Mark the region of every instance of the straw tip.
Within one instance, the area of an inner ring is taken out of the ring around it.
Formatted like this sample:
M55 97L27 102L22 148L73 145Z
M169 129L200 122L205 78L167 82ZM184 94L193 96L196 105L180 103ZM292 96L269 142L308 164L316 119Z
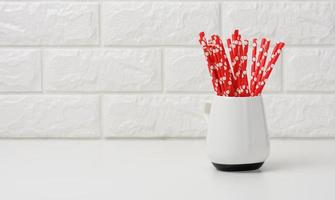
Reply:
M285 45L286 44L282 41L280 41L276 44L280 46L280 47L284 47Z

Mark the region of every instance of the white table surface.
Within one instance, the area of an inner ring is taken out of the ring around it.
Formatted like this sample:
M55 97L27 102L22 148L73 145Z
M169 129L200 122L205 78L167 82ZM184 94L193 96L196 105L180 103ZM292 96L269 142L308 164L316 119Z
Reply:
M260 171L233 173L216 171L206 157L204 140L196 140L55 140L0 140L0 200L47 200L51 199L64 200L121 200L126 199L161 200L201 200L224 199L233 200L237 199L250 200L285 200L289 199L300 200L335 200L335 140L271 140L272 149L270 156Z

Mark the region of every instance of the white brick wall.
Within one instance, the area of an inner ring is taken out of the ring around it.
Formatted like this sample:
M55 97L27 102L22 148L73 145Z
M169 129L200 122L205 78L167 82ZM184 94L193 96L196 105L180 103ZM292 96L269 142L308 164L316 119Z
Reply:
M89 95L23 95L1 95L0 98L0 136L3 137L96 137L100 135L99 124L98 97Z
M64 45L68 46L77 45L91 45L98 44L98 30L99 20L98 22L99 9L98 4L68 3L40 3L31 2L27 3L0 3L0 10L1 27L0 42L1 45L17 46L24 45Z
M208 95L154 95L108 95L103 97L102 111L103 123L103 130L106 137L112 136L119 137L195 137L204 136L206 131L206 122L202 113L204 101L208 100Z
M160 49L150 48L151 49L142 48L130 49L125 49L66 49L46 50L44 53L44 82L46 91L161 91L161 53Z
M194 3L190 2L186 3L176 2L115 2L111 3L105 3L102 8L102 26L103 44L108 45L193 45L197 38L196 34L200 29L210 33L219 32L219 4L215 3L198 2Z
M18 1L0 0L0 137L76 137L80 138L121 137L201 137L206 135L206 121L202 113L203 104L213 94L205 62L197 40L198 33L204 30L207 34L218 33L225 37L236 27L241 28L242 34L250 38L254 36L265 36L274 40L284 40L287 44L283 57L274 70L266 89L264 97L270 135L274 137L335 137L335 28L335 1L255 1L251 0L233 1L226 0L208 1L202 0L198 1L186 0L173 1L153 0L148 1L84 0L24 0Z
M0 49L0 91L41 91L41 59L40 50L35 49Z

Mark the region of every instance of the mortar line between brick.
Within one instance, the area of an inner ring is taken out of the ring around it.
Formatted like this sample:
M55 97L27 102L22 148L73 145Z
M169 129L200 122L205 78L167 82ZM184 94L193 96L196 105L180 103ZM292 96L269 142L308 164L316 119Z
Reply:
M219 30L219 34L221 37L223 33L222 26L222 2L218 2L219 8L218 12L219 20L219 26L218 24Z
M212 3L227 2L231 3L238 2L244 2L248 3L253 2L259 2L264 3L262 2L273 3L277 3L277 1L273 0L252 0L254 1L246 0L208 0L210 1L202 0L191 0L193 1L185 0L158 0L160 1L154 0L144 0L139 2L169 2L178 3L183 2L188 3L192 2L203 3ZM299 3L310 2L314 2L317 0L283 0L278 2L292 3L295 2ZM134 2L134 0L103 0L106 2ZM317 2L330 2L332 1L326 0L321 0ZM92 0L93 2L95 1L93 0Z
M103 1L101 0L99 0L98 11L98 17L99 15L98 24L98 28L99 34L98 32L99 42L99 47L102 47L103 46L102 41L102 16L101 9L102 11Z
M181 141L179 140L188 141L198 141L205 140L205 136L196 136L198 137L191 136L189 137L181 136L161 137L163 136L142 137L136 136L138 137L123 136L125 137L117 136L109 136L105 138L106 142L108 142L112 140L116 140L120 141L125 140L125 141L140 140L140 141L149 140L153 141L158 140L171 141L176 140ZM80 136L76 137L44 137L38 136L34 137L14 136L8 136L4 137L2 136L1 135L0 140L4 141L8 141L27 140L31 141L36 140L34 141L43 140L48 140L71 141L90 141L99 140L99 138L95 137L84 137ZM287 141L301 141L326 140L335 140L335 136L302 136L304 137L298 136L270 136L269 140L274 141L280 141L278 140Z
M202 0L191 0L193 1L185 0L159 0L161 1L153 0L144 0L139 2L171 2L178 3L183 2L187 3L194 2L215 3L222 2L260 2L277 3L276 1L272 0L273 1L265 0L256 0L252 1L248 0L208 0L210 1ZM99 3L100 1L100 0L67 0L69 1L61 0L51 0L46 2L49 3L53 3L53 2L57 3L61 2L66 3ZM42 0L24 0L26 1L18 0L11 0L13 1L7 0L1 0L0 2L3 3L7 3L5 2L11 3L15 3L34 2L44 3L47 1ZM101 3L102 2L110 3L117 2L134 2L134 0L101 0ZM295 2L302 3L307 1L308 2L315 2L315 0L293 0L295 1L289 0L283 0L279 2L288 2L286 3ZM333 2L329 0L320 0L322 1L317 1L320 2Z
M281 61L282 66L281 73L281 89L282 93L285 93L285 85L286 79L285 74L286 76L285 65L285 60L284 62L285 54L285 49L282 54Z
M179 49L186 48L190 48L195 49L200 47L196 44L196 43L193 45L158 45L160 44L154 45L106 45L102 44L90 45L48 45L0 45L0 49L38 49L42 48L49 49L75 49L84 48L91 49L89 48L96 49L102 47L107 49L128 48L136 49L136 48L140 49L147 48L181 48ZM312 45L289 45L289 44L285 46L288 48L326 48L328 49L335 48L335 44L333 45L322 44Z
M288 48L334 48L335 46L334 44L286 44L285 46Z
M41 48L56 49L69 49L88 48L98 48L101 46L98 44L96 45L49 45L51 46L45 45L0 45L0 49L37 49ZM101 47L108 49L119 48L136 48L140 49L147 48L198 48L198 45L194 44L195 45L105 45L102 43Z
M11 91L1 92L0 90L0 95L214 95L214 93L212 92L190 91L165 91L165 93L160 92L162 91L152 92L93 92L95 91L90 92L84 91L86 92L78 91L54 91L50 92L46 91L45 93L33 91L26 91L28 92L22 91ZM303 94L320 95L324 94L328 94L332 95L335 94L335 91L307 91L309 90L301 91L296 90L292 91L287 91L284 93L280 91L265 91L264 94L286 94L291 95L298 94L296 95Z
M286 92L270 93L266 93L264 94L273 95L271 94L276 95L284 95L288 96L293 95L291 96L298 95L313 95L311 96L316 95L314 96L323 95L334 95L335 93L335 91L284 91Z
M163 48L161 48L161 67L160 65L161 69L161 89L162 93L165 93L165 73L166 75L165 70L166 67L165 62L165 49Z
M103 121L102 118L103 120L102 109L103 99L102 101L103 95L99 95L99 100L98 104L99 102L98 108L99 106L99 123L100 135L100 139L104 139L103 125Z
M39 51L40 55L40 71L41 81L40 79L41 83L41 92L44 93L45 93L44 86L44 81L45 83L44 78L44 49L42 48L41 47Z
M98 45L48 45L21 45L0 45L0 49L37 49L41 48L58 49L65 49L70 48L68 49L83 48L98 48L100 47L100 44L96 44ZM198 48L198 45L194 44L196 45L103 45L103 43L102 42L101 46L105 48L140 48L138 49L145 48ZM1 4L1 0L0 2Z
M116 93L108 92L110 93L94 92L84 92L86 93L80 92L57 92L47 93L49 92L44 93L40 92L0 92L0 96L24 96L28 95L35 96L43 95L48 96L48 95L53 96L61 95L68 96L86 96L107 95L139 95L148 96L153 95L174 96L193 95L195 96L200 95L214 96L214 94L210 92L204 93L206 92L164 92L166 93L158 92L136 92L120 93ZM323 95L335 95L335 91L287 91L283 93L283 92L278 91L276 92L265 92L262 94L267 95L285 95L289 96L300 95L316 95L314 96Z
M0 97L2 95L41 95L45 94L41 91L1 91L0 93Z

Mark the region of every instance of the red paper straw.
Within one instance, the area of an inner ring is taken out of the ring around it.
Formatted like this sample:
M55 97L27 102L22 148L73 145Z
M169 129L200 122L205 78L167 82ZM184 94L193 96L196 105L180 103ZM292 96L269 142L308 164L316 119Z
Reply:
M262 52L262 57L260 63L258 74L255 76L257 77L256 80L256 85L255 87L257 91L258 87L260 87L259 83L260 84L263 84L262 80L263 74L264 70L265 72L265 66L264 68L266 61L268 52L270 44L270 40L266 40L264 46L264 48Z
M253 79L253 85L251 86L251 90L254 94L255 92L255 88L257 84L257 78L260 68L260 62L263 55L264 50L265 38L262 38L260 48L258 55L258 56L255 69L255 75Z
M234 56L238 55L237 54L237 45L236 40L238 39L239 31L238 29L235 29L233 35L232 34L233 49Z
M212 35L212 40L215 41L217 49L218 49L218 56L223 75L220 79L223 83L225 89L223 91L226 96L231 96L233 90L232 81L232 76L229 64L225 50L222 41L219 36L215 35Z
M235 71L234 67L235 63L234 53L233 50L234 52L232 45L231 39L227 39L227 43L229 54L230 54L230 58L233 70L234 70L234 77L235 75Z
M249 44L248 40L244 40L243 52L242 57L243 62L242 71L242 83L243 95L245 96L249 96L250 94L250 92L248 83L247 70L246 72L247 64L247 57Z
M271 60L268 62L267 66L266 71L260 82L259 86L256 91L256 95L260 95L266 83L266 82L270 75L273 69L273 68L277 61L281 53L282 49L285 45L283 42L278 42L280 43L277 43L273 51L271 56Z
M233 96L235 91L234 82L234 78L232 70L229 62L228 57L225 52L224 50L224 57L223 55L224 62L224 66L226 74L227 80L227 84L228 84L227 88L229 91L229 96ZM223 44L222 45L223 47Z
M251 73L250 88L250 92L253 93L252 86L253 88L254 83L255 73L256 61L257 45L257 40L258 39L254 38L252 44L253 49L252 52L252 58Z
M221 92L226 96L226 93L224 93L226 87L224 82L223 80L225 76L222 66L224 65L220 62L219 48L218 50L216 43L216 40L210 39L208 43L209 43L211 54L212 56L213 64L215 67L217 71L219 87L221 88ZM212 37L213 39L213 36Z
M230 57L231 63L231 69L229 70L232 70L233 77L232 82L233 88L234 86L233 96L237 96L236 89L237 89L236 76L236 66L235 68L236 62L234 58L234 55L232 46L231 39L227 39L227 44Z
M251 71L251 75L254 76L256 61L257 45L257 39L254 38L252 44L253 49L252 52L252 62Z
M241 42L240 40L236 40L236 50L237 48L235 56L236 63L235 65L236 71L235 76L236 74L237 86L237 91L239 95L241 93L240 89L241 85L241 67L242 69L241 64L242 64L240 59L241 57L242 51L242 47Z
M262 38L259 50L257 53L257 41L254 37L252 41L252 46L251 79L249 84L247 72L247 60L249 44L248 45L248 40L243 40L243 43L238 29L236 29L227 41L229 55L229 59L227 55L222 41L218 35L212 35L210 39L207 41L203 32L199 34L199 41L203 48L204 53L207 60L208 68L212 81L213 87L217 95L222 96L236 96L240 97L249 96L255 96L260 95L270 74L280 55L282 48L284 47L284 43L280 42L275 45L271 55L271 59L267 62L268 52L269 51L270 41Z
M212 82L214 90L217 94L221 96L222 94L221 88L219 87L218 86L218 76L216 71L213 65L214 62L210 56L211 52L209 51L209 47L205 38L205 36L204 32L201 32L199 35L199 41L203 48L204 53L207 61L208 67L209 72L212 78Z
M280 42L279 44L278 42L277 48L274 48L276 49L272 52L273 58L271 55L271 59L267 66L266 72L263 78L263 80L268 79L270 74L271 74L272 70L278 59L281 53L282 49L285 45L284 43Z

